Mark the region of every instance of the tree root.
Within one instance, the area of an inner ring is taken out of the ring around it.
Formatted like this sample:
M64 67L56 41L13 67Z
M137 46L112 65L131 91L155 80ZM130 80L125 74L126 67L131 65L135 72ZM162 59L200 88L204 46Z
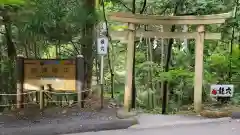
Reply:
M201 112L200 115L204 117L211 118L220 118L227 117L231 117L232 113L233 112L227 111L219 111L221 110L217 111L205 110Z

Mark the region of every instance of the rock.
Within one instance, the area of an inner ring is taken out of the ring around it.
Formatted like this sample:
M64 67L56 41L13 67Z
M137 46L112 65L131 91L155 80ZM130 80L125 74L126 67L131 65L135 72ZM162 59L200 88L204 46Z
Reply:
M232 112L231 117L233 119L240 119L240 112Z
M65 108L62 112L62 114L66 114L67 112L67 110Z
M122 108L120 109L118 109L116 113L116 116L120 119L127 119L132 117L137 116L137 112L136 111L132 111L128 112L124 109Z

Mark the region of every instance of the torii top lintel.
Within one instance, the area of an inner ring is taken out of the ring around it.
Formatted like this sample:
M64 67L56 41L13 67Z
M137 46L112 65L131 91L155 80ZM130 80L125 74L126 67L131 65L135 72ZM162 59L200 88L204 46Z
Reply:
M205 15L193 16L166 16L150 15L136 14L120 12L115 12L117 13L112 13L109 15L109 19L115 21L127 23L142 24L150 24L169 25L177 24L181 25L186 24L192 25L203 24L201 25L208 24L220 24L224 23L226 19L230 18L233 16L233 12L224 13L220 14Z

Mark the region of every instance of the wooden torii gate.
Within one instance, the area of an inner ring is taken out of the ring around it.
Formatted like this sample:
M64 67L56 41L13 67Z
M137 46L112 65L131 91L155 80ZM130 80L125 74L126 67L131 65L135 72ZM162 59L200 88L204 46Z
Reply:
M170 38L191 39L195 39L196 44L195 47L195 66L194 89L194 109L196 112L200 112L202 108L202 97L203 75L203 59L204 43L204 39L208 39L217 40L221 39L221 33L206 33L204 25L209 24L220 24L225 23L225 20L233 16L233 12L218 14L209 15L191 16L167 16L147 15L126 13L122 13L116 12L118 13L111 13L108 18L113 21L123 22L124 23L128 23L128 30L124 31L113 31L111 34L112 37L118 39L127 36L127 60L126 71L127 69L126 76L125 87L124 104L124 108L129 111L132 95L132 77L134 46L135 37L140 37L142 36L146 38ZM136 30L135 24L156 25L197 25L196 32L160 32L146 31Z

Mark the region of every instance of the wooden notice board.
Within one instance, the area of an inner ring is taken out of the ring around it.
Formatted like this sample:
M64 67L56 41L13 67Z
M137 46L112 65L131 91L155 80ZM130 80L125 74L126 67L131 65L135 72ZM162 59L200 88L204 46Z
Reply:
M24 90L39 90L40 86L43 85L47 87L48 83L52 85L53 90L58 91L76 91L76 64L75 59L67 60L46 60L42 59L38 60L34 59L33 60L29 59L24 59L24 82L23 84Z

